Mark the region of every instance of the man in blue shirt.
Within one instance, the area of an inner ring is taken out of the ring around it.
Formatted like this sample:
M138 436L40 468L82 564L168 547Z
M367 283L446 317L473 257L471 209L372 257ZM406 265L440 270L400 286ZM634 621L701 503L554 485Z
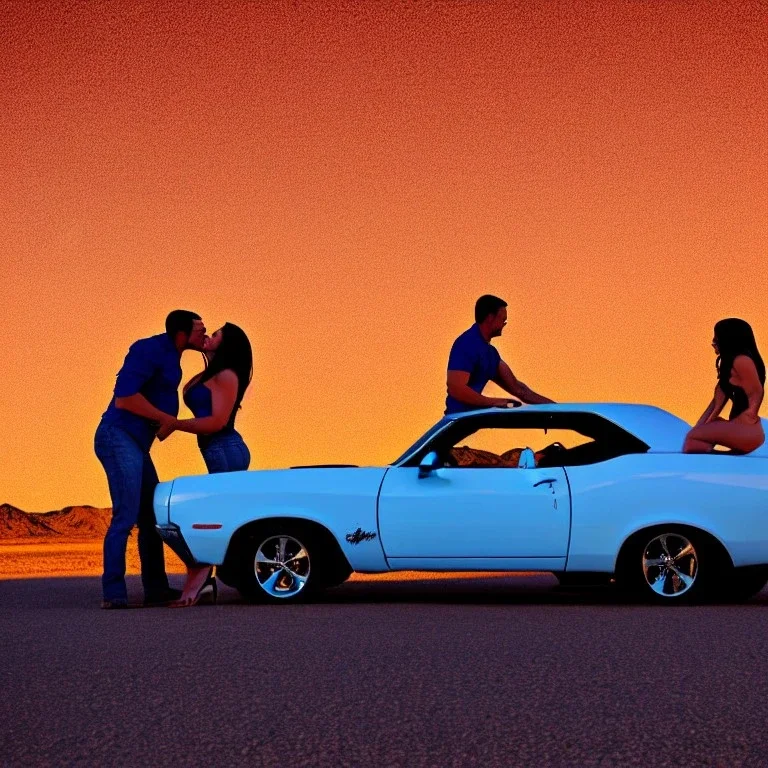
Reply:
M173 420L179 413L178 389L182 375L180 360L182 352L187 349L202 350L205 338L205 327L199 315L185 310L173 310L166 319L166 333L139 340L132 345L118 374L113 397L96 431L94 445L96 454L106 471L113 508L112 519L104 539L103 608L127 608L127 592L125 580L127 539L133 526L138 524L138 543L145 605L164 604L180 596L181 592L169 588L165 567L162 541L156 531L153 498L158 479L149 451L159 427Z
M536 393L516 378L508 365L502 360L498 351L491 344L491 339L500 336L507 321L507 304L500 298L490 295L483 295L477 301L475 307L475 324L457 338L452 346L448 362L447 383L446 414L494 406L505 407L516 400L508 398L486 397L481 393L488 381L492 381L507 392L523 402L532 404L551 403L550 399Z

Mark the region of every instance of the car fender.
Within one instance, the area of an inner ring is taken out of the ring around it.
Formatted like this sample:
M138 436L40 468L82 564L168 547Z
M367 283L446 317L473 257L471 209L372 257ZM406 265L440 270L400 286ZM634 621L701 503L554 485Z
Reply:
M666 510L655 510L640 519L633 521L633 525L627 526L618 536L619 541L617 550L615 554L612 571L616 569L621 551L628 540L638 533L642 531L657 527L672 526L682 526L700 531L717 541L730 558L730 554L726 545L721 539L709 521L704 520L696 514L694 510L676 509L671 508Z
M764 460L746 457L649 453L622 457L595 465L566 468L572 493L572 526L566 570L613 572L619 551L629 536L646 527L667 524L687 525L704 531L722 544L736 566L768 564L768 466Z
M388 570L379 538L377 519L377 496L386 468L309 468L293 470L267 470L181 477L175 480L170 496L169 521L178 526L194 558L199 562L222 564L234 533L249 524L273 518L311 521L326 528L334 537L353 570L375 572Z

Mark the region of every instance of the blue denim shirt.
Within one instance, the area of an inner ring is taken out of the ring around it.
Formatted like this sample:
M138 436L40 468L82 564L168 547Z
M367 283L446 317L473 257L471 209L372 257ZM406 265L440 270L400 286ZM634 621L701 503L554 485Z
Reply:
M145 418L115 406L115 398L141 394L157 409L176 417L179 410L178 388L182 377L179 352L168 334L164 333L135 342L130 348L117 377L112 400L102 417L102 424L119 427L132 436L143 449L148 451L155 437L157 425Z
M496 378L501 358L496 348L484 339L477 324L473 324L468 330L463 333L455 340L450 353L448 364L448 370L464 371L469 373L468 386L480 395L487 382ZM470 410L474 407L455 399L449 395L446 399L446 414Z

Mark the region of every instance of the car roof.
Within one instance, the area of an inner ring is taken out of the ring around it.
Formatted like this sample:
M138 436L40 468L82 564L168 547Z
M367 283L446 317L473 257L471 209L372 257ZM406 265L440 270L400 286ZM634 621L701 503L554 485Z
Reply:
M686 435L691 426L681 418L661 408L649 405L625 403L555 403L539 405L525 405L515 408L496 408L480 409L451 414L444 417L444 421L454 421L483 414L538 413L584 413L598 415L619 426L645 443L654 452L680 452Z

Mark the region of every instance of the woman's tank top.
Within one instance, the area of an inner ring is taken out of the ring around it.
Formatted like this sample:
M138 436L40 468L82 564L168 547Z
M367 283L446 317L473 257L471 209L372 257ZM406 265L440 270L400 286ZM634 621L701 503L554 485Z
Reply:
M184 402L196 418L200 418L207 417L212 415L212 394L210 389L202 382L198 381L184 393ZM233 432L236 413L236 409L234 409L226 425L218 432L207 435L198 435L198 442L201 447L208 445L214 436Z
M720 386L727 398L731 400L732 404L729 420L733 420L746 411L749 406L749 400L743 388L737 385L731 384L730 377L726 383L721 381ZM752 359L752 355L746 355Z
M184 402L196 418L208 417L212 415L212 396L211 391L203 382L198 382L188 389L184 394Z

